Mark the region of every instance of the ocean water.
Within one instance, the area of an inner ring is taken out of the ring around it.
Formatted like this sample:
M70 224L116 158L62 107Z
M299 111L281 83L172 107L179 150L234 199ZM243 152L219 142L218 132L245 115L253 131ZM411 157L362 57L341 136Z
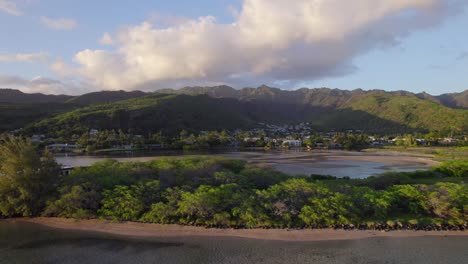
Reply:
M157 238L141 238L120 236L98 233L54 229L32 224L4 222L0 222L0 263L25 263L29 264L40 263L52 264L56 263L73 264L93 263L102 264L126 263L130 264L141 263L217 263L231 263L235 264L252 263L283 263L287 264L312 263L402 263L418 264L443 263L468 263L468 237L430 237L408 238L374 238L358 240L335 241L297 242L274 241L234 238L209 238L185 237L165 239Z

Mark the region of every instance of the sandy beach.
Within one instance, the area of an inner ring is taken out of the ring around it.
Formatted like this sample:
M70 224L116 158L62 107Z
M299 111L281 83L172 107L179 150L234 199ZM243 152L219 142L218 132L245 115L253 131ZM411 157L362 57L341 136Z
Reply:
M136 237L159 237L163 238L178 237L233 237L268 240L283 241L322 241L345 240L355 240L376 237L399 238L433 236L444 237L451 236L468 236L468 231L392 231L388 232L374 231L353 231L326 229L315 230L311 229L297 230L275 229L222 229L173 225L164 225L128 222L115 222L104 220L90 219L92 220L80 220L57 218L48 218L40 217L38 218L24 218L1 220L0 221L16 222L37 224L53 228L75 230L99 232L112 234Z

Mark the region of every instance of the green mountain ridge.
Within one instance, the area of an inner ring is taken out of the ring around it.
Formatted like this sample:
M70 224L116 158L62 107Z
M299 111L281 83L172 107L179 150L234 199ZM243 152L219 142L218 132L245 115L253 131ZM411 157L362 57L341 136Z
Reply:
M183 129L193 131L231 129L244 129L256 127L258 123L281 124L295 124L308 121L314 129L324 131L335 130L339 131L351 129L383 134L392 133L428 132L433 130L466 133L468 129L468 110L447 107L432 98L403 91L387 92L379 90L365 91L359 89L351 91L325 88L286 91L266 86L236 90L228 86L217 86L213 87L189 87L178 90L161 90L150 94L138 91L134 92L117 91L92 93L77 97L69 98L64 102L43 108L36 113L31 114L40 104L29 104L29 108L22 104L0 104L9 111L0 113L0 121L11 121L0 128L4 130L26 126L30 132L50 133L54 131L66 131L66 133L79 133L91 128L132 130L141 133L160 131L175 133ZM457 98L463 97L461 92ZM8 116L3 115L8 112Z
M140 133L163 131L167 133L176 133L183 129L191 131L231 129L244 129L258 126L258 122L276 124L293 124L301 122L309 122L316 130L335 130L339 131L351 129L360 130L376 133L406 133L418 131L425 132L432 130L449 130L462 133L468 131L468 111L448 108L429 101L423 100L415 97L390 95L385 93L376 93L358 96L341 103L339 107L331 106L327 103L322 106L316 106L312 104L273 103L264 99L244 101L231 98L215 98L205 95L176 95L158 94L107 104L92 105L46 119L32 126L32 130L43 132L58 130L76 133L85 131L90 128L105 129L131 129Z
M39 93L27 94L29 93L24 93L18 90L4 88L4 89L0 88L0 102L13 103L37 103L56 102L54 103L64 102L73 97L66 95L51 95Z
M214 98L233 98L244 101L257 100L269 100L275 102L301 104L310 104L316 106L328 106L339 107L348 100L368 94L379 93L384 93L401 96L413 96L417 98L434 102L451 108L462 109L468 109L468 89L460 93L450 93L434 96L424 92L416 94L405 91L386 92L382 90L373 90L365 91L361 89L351 90L353 91L327 88L303 88L291 91L274 88L263 85L257 88L251 88L235 89L229 86L222 85L220 86L204 87L200 86L190 87L186 87L179 89L161 89L154 92L130 91L102 91L89 93L78 96L60 95L49 95L37 93L33 94L29 94L13 89L0 89L0 102L17 103L41 103L52 102L71 103L83 105L87 105L105 103L112 103L118 101L141 97L155 93L172 94L199 95L207 95Z

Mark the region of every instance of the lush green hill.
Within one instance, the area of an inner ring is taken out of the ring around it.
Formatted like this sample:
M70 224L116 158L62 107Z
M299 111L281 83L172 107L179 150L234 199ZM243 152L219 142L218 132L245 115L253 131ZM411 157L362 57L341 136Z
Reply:
M191 87L178 90L165 90L169 95L160 92L148 95L142 92L126 92L122 91L108 92L102 91L68 99L66 103L42 104L2 104L0 115L0 131L28 126L35 132L43 132L60 131L68 133L78 133L90 128L134 130L142 133L161 130L172 133L184 129L196 131L203 130L248 128L256 126L258 122L274 124L295 124L301 122L309 122L317 130L346 130L351 129L379 133L402 133L418 131L425 132L432 130L462 132L467 133L468 110L450 108L441 104L431 96L416 95L405 91L387 92L378 90L368 91L359 90L349 91L325 88L288 91L262 86L258 88L246 88L239 90L227 86Z
M468 110L458 110L446 107L431 101L423 100L411 95L395 95L381 92L379 93L372 93L349 102L341 108L348 108L357 111L361 111L384 120L388 120L415 130L445 130L468 131ZM383 126L374 120L368 120L368 122L374 122L376 127ZM386 127L383 129L392 129Z
M104 91L86 94L81 96L53 95L39 94L41 93L30 94L24 93L20 91L11 89L0 89L0 133L4 131L8 131L24 127L28 125L59 114L71 111L81 106L106 103L112 103L118 101L144 96L147 94L139 91L128 92L122 91Z
M341 130L356 129L379 133L402 133L418 131L425 132L432 130L442 130L467 131L468 117L468 111L451 109L413 96L395 95L384 93L371 93L356 97L336 108L331 106L319 107L306 104L271 103L264 100L243 101L230 98L214 98L204 95L191 96L185 95L171 95L159 94L107 104L95 105L60 114L55 117L43 120L33 126L33 130L42 132L53 131L65 131L69 133L79 133L91 128L104 129L132 129L140 133L163 130L168 133L176 133L183 129L194 131L245 128L253 127L259 122L282 124L289 123L310 122L314 128L321 130Z
M8 131L24 127L25 125L40 121L58 114L70 111L77 108L77 106L73 104L56 103L52 103L0 103L0 132L4 131Z
M61 114L55 117L43 120L32 127L33 130L43 132L58 130L63 130L72 132L82 132L89 128L106 129L121 129L125 130L132 129L137 132L144 133L150 131L164 131L168 133L178 133L181 129L196 130L204 130L227 129L244 128L252 126L252 120L241 111L241 103L233 99L215 99L205 96L169 95L159 94L108 104L103 104L86 107L73 111Z
M73 103L83 105L101 104L106 103L111 103L124 100L141 97L147 95L146 93L139 91L129 91L131 92L123 91L101 91L97 92L89 93L79 96L74 97L67 100L67 103Z

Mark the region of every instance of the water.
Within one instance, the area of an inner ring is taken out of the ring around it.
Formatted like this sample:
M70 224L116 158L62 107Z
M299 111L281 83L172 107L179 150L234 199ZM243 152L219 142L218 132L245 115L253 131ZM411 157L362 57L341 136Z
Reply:
M247 263L282 263L286 264L313 263L354 263L408 263L415 264L422 263L426 264L435 263L467 263L468 255L466 248L468 237L431 237L409 238L377 238L358 240L314 242L292 242L231 238L198 238L194 237L163 239L159 238L145 239L86 232L53 229L33 224L4 222L0 221L0 264L12 263L26 264L44 263L48 264L61 263L65 264L84 263L114 264L121 263L131 264L142 263L158 263L171 264L194 263L198 264L207 263L219 264L226 263L242 264Z
M235 152L213 153L199 153L193 152L185 153L181 152L141 153L140 154L130 153L119 155L97 156L59 156L56 158L59 163L75 167L80 166L89 166L94 163L109 158L116 159L123 162L128 161L147 161L165 157L177 157L189 155L203 155L218 156L246 160L253 163L274 168L275 169L292 175L296 175L300 174L305 175L315 174L324 175L332 175L337 177L364 178L389 171L399 171L397 172L422 170L427 169L434 165L430 159L406 154L389 152L375 153L367 153L336 151L316 151L312 152L300 151L269 151L267 152Z

